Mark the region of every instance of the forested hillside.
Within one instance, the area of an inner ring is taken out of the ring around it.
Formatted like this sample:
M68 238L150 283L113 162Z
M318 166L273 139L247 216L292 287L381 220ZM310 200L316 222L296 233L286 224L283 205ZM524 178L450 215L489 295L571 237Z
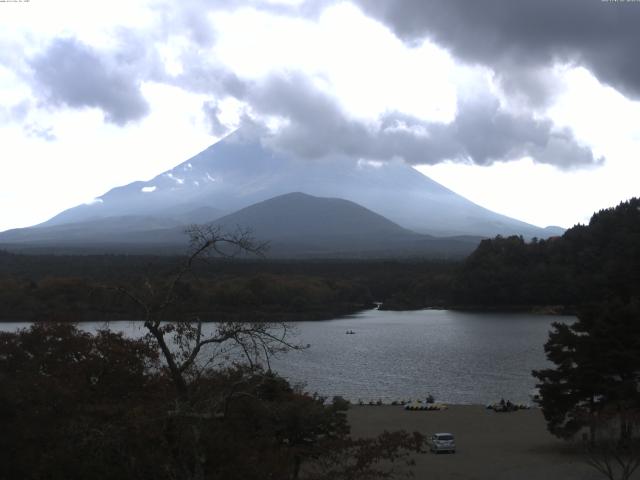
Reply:
M418 260L406 261L381 260L357 261L280 261L212 259L194 268L194 274L182 280L179 291L181 308L206 320L239 319L296 320L332 318L372 307L374 301L384 302L390 308L418 308L447 305L456 263ZM179 257L108 255L83 256L27 255L8 254L0 251L0 320L51 320L78 321L140 318L140 313L132 302L112 290L120 285L132 289L148 281L161 282L185 260Z
M454 303L462 305L495 306L556 305L574 306L606 299L614 296L626 301L640 293L640 199L634 198L615 207L597 212L592 217L588 225L578 225L570 229L561 237L553 237L547 240L534 240L528 243L520 237L496 238L482 241L476 250L464 263L457 277L453 293Z

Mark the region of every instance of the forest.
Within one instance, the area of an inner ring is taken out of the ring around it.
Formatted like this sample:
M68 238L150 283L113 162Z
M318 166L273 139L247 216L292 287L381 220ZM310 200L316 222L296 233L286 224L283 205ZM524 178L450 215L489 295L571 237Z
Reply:
M321 320L373 307L373 302L381 302L384 309L444 308L532 310L572 313L586 301L615 295L628 298L640 291L640 200L636 198L594 214L588 225L576 225L560 237L527 241L518 236L484 239L475 251L463 262L412 258L393 260L338 260L292 261L245 257L236 260L213 258L197 266L189 277L182 279L180 293L183 306L206 321L260 317L269 320ZM0 320L51 320L74 321L132 319L138 314L134 305L119 296L114 287L157 281L179 268L182 257L139 255L26 255L0 252Z
M183 306L206 321L258 317L269 320L310 320L331 318L373 307L373 302L380 301L390 308L420 308L446 304L453 272L457 264L443 261L415 260L346 261L274 261L266 259L243 259L233 260L212 258L195 267L193 273L182 280L180 293ZM132 286L147 281L158 281L179 267L182 257L107 255L87 256L20 255L0 252L0 320L27 320L54 319L64 321L135 319L135 306L107 287Z
M455 278L453 296L455 304L503 307L522 305L561 305L574 311L578 306L615 297L627 301L640 293L640 199L634 198L613 208L600 211L593 215L588 225L578 225L566 231L562 237L526 242L520 237L496 238L482 241L478 247L463 263Z

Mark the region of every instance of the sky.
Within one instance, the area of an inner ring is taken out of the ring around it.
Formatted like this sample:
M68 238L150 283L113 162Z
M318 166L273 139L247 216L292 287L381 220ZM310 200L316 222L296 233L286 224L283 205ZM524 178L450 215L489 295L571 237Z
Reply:
M636 60L640 38L640 2L597 0L478 1L454 0L242 0L113 0L105 3L82 0L0 0L0 231L40 223L66 208L90 201L116 186L150 178L182 162L237 128L254 128L274 147L311 161L337 152L372 161L404 161L452 190L489 209L539 226L587 223L593 212L640 194L640 63Z

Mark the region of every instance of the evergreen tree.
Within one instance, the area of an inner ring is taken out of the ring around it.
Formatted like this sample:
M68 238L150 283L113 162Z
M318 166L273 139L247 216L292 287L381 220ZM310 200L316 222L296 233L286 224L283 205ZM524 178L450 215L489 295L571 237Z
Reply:
M576 322L570 325L556 323L545 346L548 359L555 364L555 368L534 371L533 375L540 381L541 406L550 431L560 437L569 438L585 427L590 427L591 441L595 439L599 418L615 419L619 424L619 433L621 440L632 436L631 425L624 419L634 417L640 408L640 304L637 299L626 302L617 299L583 308Z

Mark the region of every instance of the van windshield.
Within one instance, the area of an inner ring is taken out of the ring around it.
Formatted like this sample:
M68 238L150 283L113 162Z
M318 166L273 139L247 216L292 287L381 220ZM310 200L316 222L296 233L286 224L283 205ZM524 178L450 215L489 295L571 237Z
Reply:
M437 438L438 440L449 441L454 439L452 435L448 435L449 434L445 435L437 435Z

